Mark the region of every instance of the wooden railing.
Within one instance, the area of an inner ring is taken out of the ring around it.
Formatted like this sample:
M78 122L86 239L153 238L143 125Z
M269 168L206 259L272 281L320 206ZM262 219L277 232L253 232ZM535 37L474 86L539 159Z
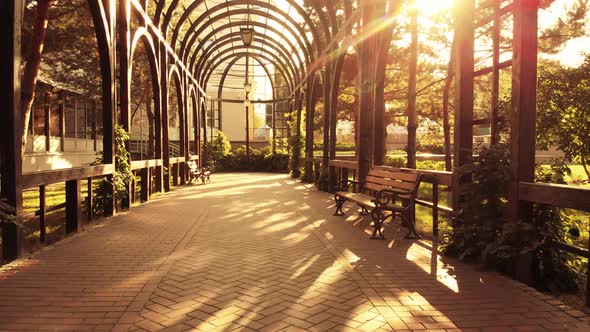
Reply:
M39 223L40 241L45 242L47 231L47 217L48 213L54 212L65 208L66 220L66 235L81 230L82 224L82 211L83 202L86 202L87 218L90 222L94 217L93 208L93 181L101 177L113 175L114 169L114 164L101 165L80 167L23 174L22 179L23 189L38 187L39 193L39 210L23 215L22 219L28 219L39 216ZM154 189L153 172L156 167L163 167L163 159L152 159L150 160L135 160L130 163L131 170L139 179L131 184L129 201L127 206L136 201L136 187L140 185L140 202L148 201ZM59 183L65 183L66 202L47 207L46 192L46 186ZM170 158L171 179L174 185L185 184L187 177L183 173L187 169L184 157ZM81 182L87 180L87 196L82 198ZM198 156L191 156L190 161L198 160ZM157 186L155 190L162 190Z
M581 188L558 184L521 182L519 185L519 200L525 201L553 206L561 208L566 208L590 212L590 188ZM590 260L590 249L571 245L566 243L554 242L551 244L558 250L564 251ZM590 307L590 267L586 272L586 305Z

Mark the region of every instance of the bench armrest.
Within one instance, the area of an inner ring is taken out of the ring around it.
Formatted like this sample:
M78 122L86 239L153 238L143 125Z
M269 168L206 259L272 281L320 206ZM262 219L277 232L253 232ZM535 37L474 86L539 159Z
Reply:
M383 189L377 192L372 200L375 205L378 206L394 205L399 200L399 196L406 196L411 195L411 191L393 188L388 189Z
M344 180L343 179L337 189L337 191L349 191L352 184L353 188L353 192L356 186L356 191L359 191L359 186L364 184L366 181L345 180Z

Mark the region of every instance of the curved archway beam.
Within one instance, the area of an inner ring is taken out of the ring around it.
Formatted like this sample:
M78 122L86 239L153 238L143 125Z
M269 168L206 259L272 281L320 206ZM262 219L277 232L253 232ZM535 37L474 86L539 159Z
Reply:
M204 83L203 78L207 77L207 82L214 70L211 68L221 66L225 60L226 61L239 54L258 55L264 55L264 59L275 66L275 68L282 70L289 82L291 87L298 82L297 78L295 75L295 69L284 63L275 53L260 47L252 47L254 46L247 47L243 45L239 45L222 50L217 56L217 57L222 59L215 62L209 62L200 70L194 73L200 79L200 83ZM248 51L250 49L257 50L262 53L255 53ZM238 50L246 50L246 52L240 53L234 53ZM224 56L230 52L233 53L228 56Z
M242 57L237 57L231 61L226 68L220 79L220 82L218 90L218 100L222 100L223 89L225 80L228 74L231 69L239 59L244 58ZM275 82L267 67L260 61L256 58L254 58L255 60L259 62L260 65L263 69L271 82L271 85L273 93L273 100L275 97ZM218 108L221 109L221 107Z
M210 70L207 74L202 76L205 78L203 82L205 87L207 86L211 76L217 67L219 67L225 61L233 58L231 57L237 57L241 58L247 55L253 58L265 60L270 62L270 59L266 55L250 53L246 52L240 52L242 53L233 54L226 57L219 62L213 65ZM279 67L275 67L275 68L283 78L287 84L287 88L289 92L294 83L291 80L288 75L283 68Z
M164 34L166 34L175 10L181 0L173 0L171 4L168 8L168 10L165 14L164 19L162 26ZM327 21L325 16L323 12L319 6L315 1L312 1L312 5L314 10L318 17L322 26L326 39L327 40L329 36L329 31ZM296 1L292 0L284 0L293 8L296 10L299 15L305 19L310 18L310 14L307 13ZM194 10L199 6L204 3L205 0L196 0L185 10L187 13L191 13ZM163 5L156 9L156 22L160 23L159 22L161 14L163 10L164 5ZM229 4L225 3L224 6L225 8L229 7ZM175 28L179 26L177 22L177 26ZM161 1L164 2L165 0ZM312 24L313 27L313 21Z
M146 12L141 4L138 0L130 0L130 2L134 8L144 21L151 34L158 39L159 44L164 48L170 57L174 59L176 64L180 66L187 76L187 78L191 80L204 95L205 92L204 88L200 85L199 85L197 80L189 70L188 68L167 41L159 27L154 24L149 16Z
M248 23L245 21L241 21L239 22L232 22L219 27L214 30L205 37L205 39L211 39L212 36L220 31L233 27L240 27ZM195 62L197 58L199 52L203 47L205 43L199 43L196 48L193 52L189 63L189 67L193 73L195 71ZM305 47L300 40L295 41L298 43L302 51L306 57L307 62L305 64L307 67L315 59L313 55L308 52ZM278 34L281 32L273 28L265 25L259 22L251 22L250 25L253 26L259 26L265 28ZM285 40L285 41L293 51L293 52L298 53L296 48L290 40ZM190 45L188 49L192 49L192 45ZM300 65L301 69L304 68Z
M278 57L272 53L261 49L263 52L262 54L249 52L249 51L238 53L233 53L233 50L246 49L246 46L240 46L232 48L223 51L220 55L220 57L227 53L232 52L231 54L223 58L215 63L211 63L206 66L202 72L196 74L201 78L201 82L205 87L208 82L211 75L214 73L215 69L221 65L226 61L236 56L242 55L257 56L273 64L278 71L283 75L288 84L289 88L292 88L297 82L291 75L284 63L282 63Z
M202 66L203 62L207 60L211 54L222 46L228 43L233 42L241 42L241 32L235 32L230 34L225 35L221 38L220 38L203 50L202 55L197 62L196 70L199 70ZM296 53L297 58L299 66L294 62L288 50L281 44L276 40L272 38L268 37L261 38L261 37L254 36L253 42L257 42L264 45L268 46L280 52L283 57L288 61L292 63L294 68L301 68L305 64L302 60L299 53Z
M299 74L299 76L302 76L302 72L296 69L296 65L291 57L289 57L284 48L278 47L261 38L255 37L254 40L263 45L269 47L273 51L277 53L285 62L285 63L289 64L292 69L295 70L294 74ZM199 60L201 64L197 63L196 72L200 72L202 65L202 60L208 58L209 54L214 52L226 45L231 44L234 42L240 42L241 38L239 32L232 34L227 36L229 37L224 39L226 40L220 42L213 47L205 53Z
M180 44L180 48L178 54L183 60L188 58L187 50L190 50L201 34L211 25L217 22L217 21L237 15L244 15L248 14L261 16L271 20L282 26L287 31L300 42L302 41L305 45L305 47L309 53L313 53L313 48L310 42L307 38L297 38L298 35L305 35L305 31L299 26L295 24L295 31L290 26L279 21L273 16L263 11L242 9L238 9L226 12L225 12L211 18L204 24L197 29L198 24L194 23L189 29L189 31ZM321 54L320 43L315 43L317 55ZM254 26L253 22L242 21L245 23L239 25L250 25ZM293 22L292 17L285 17L285 19ZM261 24L265 29L269 25ZM209 40L205 37L204 41ZM285 41L289 39L286 37Z
M220 19L236 15L245 14L260 15L268 18L275 22L280 26L292 33L295 38L305 40L308 46L311 44L305 32L304 27L302 27L287 13L270 3L257 0L233 0L230 5L252 5L267 9L269 12L260 11L259 9L235 9L229 10L228 4L223 3L210 8L199 16L191 25L188 29L189 33L183 37L185 41L193 32L199 37L201 31L206 28L215 23ZM309 17L306 14L303 18L313 37L313 41L318 55L321 51L323 43L315 26ZM184 23L188 18L192 11L187 9L175 27L171 41L172 48L175 48L180 31ZM224 10L221 15L212 16L221 11ZM195 32L200 24L204 24L199 28L199 32ZM298 33L297 35L293 31L293 27Z
M266 50L262 48L255 47L251 47L247 48L246 46L240 45L223 50L219 55L220 57L230 52L233 52L230 56L225 58L227 62L227 60L236 55L233 51L244 49L251 49L258 50L262 52L262 54L257 53L253 53L248 51L244 54L253 55L260 55L265 54L264 59L275 66L275 68L279 68L283 70L287 75L292 86L298 82L294 76L294 72L292 70L291 73L288 69L295 70L284 63L273 53ZM212 63L208 63L202 71L197 72L197 76L201 78L203 77L207 77L207 81L210 76L212 75L213 71L211 68ZM220 66L224 61L222 60L218 62Z
M211 67L210 71L205 75L204 84L205 88L207 86L209 79L214 70L224 62L235 57L242 57L249 56L254 58L258 57L269 62L272 62L268 57L262 54L258 54L246 52L241 52L239 53L232 54L223 58L219 61L213 65ZM289 77L281 67L275 67L279 72L285 81L287 82L289 91L293 85L293 83Z

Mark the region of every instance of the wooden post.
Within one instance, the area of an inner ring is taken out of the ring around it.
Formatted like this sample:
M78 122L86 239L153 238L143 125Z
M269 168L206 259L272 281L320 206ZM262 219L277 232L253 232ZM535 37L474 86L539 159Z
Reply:
M170 167L169 138L169 128L168 99L168 57L167 50L164 45L161 45L160 50L160 60L161 82L161 117L162 151L163 167L168 171L163 173L163 181L164 191L166 192L170 191L170 176L171 172Z
M40 240L41 242L45 242L46 236L46 212L47 214L46 207L46 186L42 184L39 188L39 206L40 204L39 213L39 220Z
M0 143L0 156L2 185L0 189L0 198L4 199L15 209L16 215L19 219L22 212L22 132L23 128L20 104L21 93L20 89L21 45L21 31L24 0L14 0L12 1L0 1L0 51L0 96ZM5 224L2 228L2 245L3 259L8 261L16 259L21 254L22 232L15 224Z
M175 163L170 166L172 170L172 185L176 187L177 185L178 187L178 163Z
M433 237L435 241L438 241L439 227L439 213L438 209L439 201L439 186L435 179L432 185L432 200L433 206L432 210L433 228Z
M375 53L375 36L371 35L366 37L359 47L359 53L360 73L361 83L359 101L359 131L357 144L359 168L359 180L364 181L371 166L372 161L371 156L373 149L373 122L375 79L374 75L376 58ZM373 21L375 14L374 2L371 0L360 0L359 4L362 15L363 25L362 27L363 33L370 33L370 26Z
M60 137L60 151L64 151L65 147L65 95L64 91L61 91L58 98L59 100L59 123L60 129L59 127ZM96 147L96 143L95 142L95 147ZM96 148L95 149L96 152Z
M416 136L417 124L416 101L416 96L417 92L416 87L417 71L418 49L418 15L417 10L413 9L411 12L411 21L410 25L411 35L410 56L409 65L409 74L408 93L407 97L408 103L407 111L408 121L407 160L407 167L415 169L416 167L416 147L417 143Z
M45 151L49 152L51 150L50 129L50 111L49 98L49 94L46 92L43 97L44 119L44 124L45 146Z
M80 180L70 180L66 182L66 234L71 234L71 233L80 231L82 229L81 220L81 206L82 202L81 195L81 185Z
M511 126L511 178L509 196L509 217L513 220L529 220L532 213L532 203L519 202L519 182L534 182L535 155L536 113L537 55L538 0L515 0L514 5L513 63L512 70L512 103Z
M88 221L92 220L94 216L93 205L94 207L93 187L93 181L92 177L88 177L87 180L87 215Z
M493 1L493 30L492 34L493 46L492 81L492 88L491 101L492 105L491 120L491 143L494 144L498 143L500 138L499 133L498 112L499 114L499 89L500 71L499 67L500 47L500 31L501 25L500 18L500 5L501 1Z
M388 57L393 32L391 26L387 26L379 35L378 56L375 71L375 82L376 86L375 91L374 122L373 164L378 165L383 165L385 162L386 152L386 140L387 134L386 127L387 125L385 109L385 98L384 93L385 89L386 71ZM381 5L379 9L385 12L385 6Z
M119 49L120 54L119 58L120 74L120 86L119 97L121 120L121 124L124 130L128 133L130 132L131 121L130 108L130 86L131 72L129 52L130 42L130 33L129 28L130 16L129 1L124 0L119 2L119 18L118 22L119 34ZM126 194L121 203L122 209L126 209L130 208L132 195L131 190L131 182L125 186ZM130 142L126 140L125 145L126 150L130 152ZM128 162L131 163L131 156L130 153Z
M459 0L456 5L455 14L456 62L455 89L454 154L454 166L457 168L472 163L473 137L473 110L474 88L474 13L475 11L474 0ZM461 191L464 184L471 181L471 177L467 175L460 176L456 171L453 176L453 192L452 205L454 210L459 210L461 203Z
M145 168L140 170L141 183L140 194L140 198L141 202L145 202L149 200L150 185L151 181L149 181L150 176L149 175L149 168Z

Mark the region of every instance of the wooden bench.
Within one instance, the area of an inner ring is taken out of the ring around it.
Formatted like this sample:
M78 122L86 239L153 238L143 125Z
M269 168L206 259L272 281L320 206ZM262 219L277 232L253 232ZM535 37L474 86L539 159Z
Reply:
M415 228L415 203L419 188L423 175L419 173L413 173L397 171L393 171L375 170L371 169L368 174L365 181L361 182L344 179L342 185L334 195L336 206L336 210L334 215L344 215L342 209L344 202L349 201L354 203L360 207L362 215L370 214L374 225L374 229L371 239L375 239L378 232L379 238L384 239L381 229L384 222L390 217L392 221L396 216L400 216L402 220L402 224L408 228L407 238L418 238L420 237Z
M189 183L192 183L193 179L201 179L202 183L202 184L206 184L206 182L211 182L210 177L212 173L210 168L208 167L198 167L196 161L192 161L188 163L190 176L190 180Z

